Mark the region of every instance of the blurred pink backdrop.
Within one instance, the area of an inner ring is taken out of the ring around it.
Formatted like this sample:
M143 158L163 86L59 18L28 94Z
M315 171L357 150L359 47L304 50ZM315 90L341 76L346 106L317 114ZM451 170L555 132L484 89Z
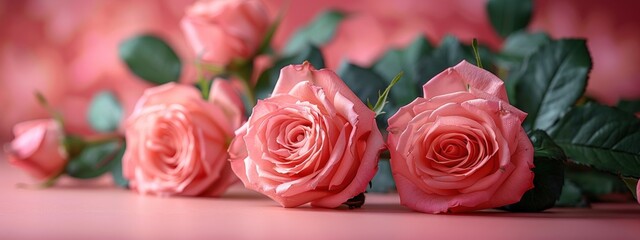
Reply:
M188 67L194 57L178 26L185 9L192 1L152 0L116 1L102 0L28 0L22 1L0 0L0 104L2 111L0 122L0 143L10 139L10 129L16 122L48 116L33 98L34 89L40 91L65 114L69 130L78 133L90 133L84 113L93 94L104 89L113 91L123 103L126 114L130 113L135 102L148 85L128 72L117 56L117 46L122 40L139 33L153 33L164 37L177 51ZM363 65L368 65L390 47L404 46L417 36L424 33L431 40L437 42L445 35L452 34L466 41L476 38L495 49L500 49L502 39L491 29L485 10L485 0L438 1L434 0L350 0L301 1L292 0L275 39L274 46L280 49L293 31L313 18L318 12L329 7L345 10L353 14L339 26L336 38L323 49L328 66L334 68L345 58ZM535 11L530 31L545 30L555 37L586 37L594 60L594 68L588 88L589 95L608 104L614 104L620 98L632 99L640 97L640 23L640 16L636 12L640 4L633 0L609 2L594 0L536 0L534 4ZM273 18L286 0L265 0ZM192 81L192 69L186 68L181 81Z

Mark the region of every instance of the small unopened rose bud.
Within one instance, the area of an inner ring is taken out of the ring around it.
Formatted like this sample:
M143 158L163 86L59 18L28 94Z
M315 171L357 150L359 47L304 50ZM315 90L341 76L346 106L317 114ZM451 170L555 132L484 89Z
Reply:
M55 176L63 170L67 160L67 154L62 144L63 131L60 125L54 119L44 119L40 120L35 120L19 123L13 127L13 131L16 138L5 146L5 151L11 164L25 171L38 180L44 180Z

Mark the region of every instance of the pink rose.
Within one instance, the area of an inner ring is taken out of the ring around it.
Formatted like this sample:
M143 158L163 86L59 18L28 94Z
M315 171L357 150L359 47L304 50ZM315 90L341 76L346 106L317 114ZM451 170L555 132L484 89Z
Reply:
M242 118L241 102L229 83L223 80L216 80L212 87L209 102L203 100L199 91L190 86L171 83L148 89L139 100L131 116L127 119L125 127L127 147L123 160L124 177L130 180L130 186L139 193L163 196L175 195L190 196L219 196L237 179L232 172L227 161L228 157L226 150L235 130L240 126Z
M436 76L423 86L424 98L418 98L402 108L389 119L389 128L388 144L391 155L391 166L402 204L415 210L429 213L456 212L476 210L497 207L517 202L525 192L533 187L533 146L521 125L527 114L509 104L503 83L500 79L488 72L464 61L454 67L450 68Z
M638 196L640 193L640 180L637 185L636 194L636 198L638 202L639 204L640 202L640 196Z
M8 155L9 162L13 165L22 169L38 180L44 180L53 177L62 172L67 162L67 154L62 144L63 131L60 125L54 119L43 119L39 120L33 120L16 124L13 129L15 139L10 143L5 146L5 151Z
M263 193L279 203L284 207L294 207L311 202L311 206L332 208L337 207L349 199L365 191L368 184L376 172L379 153L385 144L376 124L374 112L367 108L336 74L329 70L315 70L307 61L301 65L289 66L282 69L277 83L271 97L257 103L248 121L238 130L229 150L232 169L247 188Z
M248 59L256 53L265 36L270 23L266 8L263 3L257 0L210 0L208 1L198 1L188 8L186 15L182 20L181 24L185 35L197 54L202 56L204 61L219 65L228 65L232 60L241 59Z

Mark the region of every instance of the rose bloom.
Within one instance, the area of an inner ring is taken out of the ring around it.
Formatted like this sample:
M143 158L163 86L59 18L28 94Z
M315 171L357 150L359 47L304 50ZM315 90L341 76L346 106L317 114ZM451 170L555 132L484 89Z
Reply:
M237 181L229 166L226 150L235 130L240 126L242 115L241 102L229 83L223 80L216 80L212 87L209 101L205 101L198 90L191 86L171 83L147 89L137 104L132 115L127 119L125 127L127 146L123 161L123 171L125 178L129 179L131 188L142 194L165 196L173 195L192 196L219 196L233 183Z
M376 172L379 153L385 144L375 122L375 113L365 106L361 101L334 72L327 70L315 70L307 61L301 65L294 65L283 68L271 97L257 103L248 121L238 130L229 150L232 169L247 188L263 193L279 203L284 207L294 207L310 202L312 206L334 208L365 191L368 184Z
M187 9L186 14L181 23L184 32L188 40L197 54L202 56L202 60L211 63L224 66L237 59L247 59L256 53L265 36L270 23L266 8L263 3L257 0L210 0L208 1L199 1L195 3Z
M638 202L639 204L640 202L640 196L637 195L640 194L640 180L637 185L636 194L636 198Z
M10 143L5 146L5 151L8 155L9 163L25 171L38 180L44 180L53 177L62 172L67 162L67 154L62 144L63 136L63 131L60 125L54 119L43 119L39 120L33 120L16 124L13 129L15 139Z
M389 119L389 128L388 144L391 155L391 167L402 204L415 210L428 213L459 212L498 207L518 202L523 194L533 187L533 146L521 125L527 114L508 104L506 91L502 81L490 73L464 61L459 64L437 75L423 86L424 98L418 98L402 108Z

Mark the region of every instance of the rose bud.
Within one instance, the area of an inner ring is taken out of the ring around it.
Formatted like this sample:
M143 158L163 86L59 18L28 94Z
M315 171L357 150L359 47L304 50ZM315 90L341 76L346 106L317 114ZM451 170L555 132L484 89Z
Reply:
M13 129L15 139L10 143L5 146L5 151L8 155L8 159L11 164L25 171L38 180L45 180L56 176L62 172L67 162L67 154L62 143L64 133L59 123L52 119L44 119L40 120L33 120L16 124Z
M255 54L265 37L270 23L266 8L262 2L257 0L207 0L196 2L187 9L186 14L181 22L182 29L195 52L206 62L222 66L226 66L234 60L245 60L251 57Z

